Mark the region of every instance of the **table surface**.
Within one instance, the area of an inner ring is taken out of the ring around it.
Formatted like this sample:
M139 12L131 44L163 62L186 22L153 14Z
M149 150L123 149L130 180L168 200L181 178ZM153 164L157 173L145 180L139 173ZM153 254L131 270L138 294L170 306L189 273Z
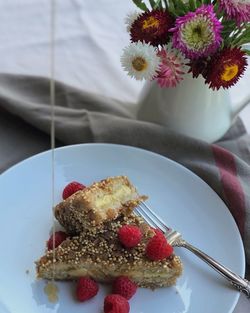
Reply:
M126 14L135 10L132 0L123 1L111 0L61 0L57 2L56 12L56 79L81 89L132 103L136 103L143 84L128 77L121 67L120 62L120 56L123 48L128 45L129 39L124 22ZM19 74L26 74L50 77L50 5L48 0L13 0L9 1L0 1L0 72ZM233 102L239 101L249 93L250 70L248 66L247 72L237 85L230 89ZM242 295L234 313L242 313L249 312L250 303ZM248 106L240 114L249 133L250 133L250 106Z

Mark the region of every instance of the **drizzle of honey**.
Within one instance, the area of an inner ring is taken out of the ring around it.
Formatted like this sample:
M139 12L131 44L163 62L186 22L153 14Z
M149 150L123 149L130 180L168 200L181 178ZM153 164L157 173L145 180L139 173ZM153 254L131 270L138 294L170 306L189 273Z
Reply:
M51 145L51 170L52 174L51 178L52 188L52 208L54 207L55 189L55 29L56 7L56 0L50 0L51 8L50 12L51 14L50 37L51 37L50 46L50 69L51 73L50 82L50 93L51 115L51 127L50 131ZM59 290L54 280L55 272L55 267L54 263L55 257L55 220L53 216L53 266L52 281L47 283L44 289L45 294L47 295L48 299L51 303L56 303L58 300L58 294Z
M58 300L58 288L56 284L52 281L52 282L47 283L45 287L44 286L44 291L48 298L49 302L54 303L56 303Z

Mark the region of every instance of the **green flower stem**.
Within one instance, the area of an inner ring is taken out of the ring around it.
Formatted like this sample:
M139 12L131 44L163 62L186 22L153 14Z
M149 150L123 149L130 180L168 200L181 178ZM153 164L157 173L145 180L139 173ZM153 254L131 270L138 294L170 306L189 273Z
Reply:
M165 6L166 10L168 8L168 4L167 0L163 0L163 2Z
M189 7L191 11L195 11L196 9L196 5L195 0L189 0Z
M236 46L240 46L244 44L250 43L250 23L246 23L248 24L242 24L240 28L239 29L236 34L235 33L232 39L232 45Z
M151 6L152 10L153 8L154 10L155 2L154 0L149 0L149 2Z
M146 11L149 9L147 7L143 0L132 0L136 6L140 8L141 10Z
M153 10L154 9L161 9L162 7L162 1L160 0L156 0L155 3Z
M243 50L249 57L250 55L250 50L245 50L247 49Z

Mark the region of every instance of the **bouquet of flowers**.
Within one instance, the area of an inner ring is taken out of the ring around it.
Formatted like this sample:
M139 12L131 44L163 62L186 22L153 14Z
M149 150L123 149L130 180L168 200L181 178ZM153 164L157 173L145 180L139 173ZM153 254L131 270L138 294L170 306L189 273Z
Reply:
M125 48L121 57L122 66L128 74L138 80L156 80L161 87L174 87L182 80L185 73L192 73L193 77L203 76L206 84L214 90L221 88L228 88L234 85L243 74L247 66L247 57L250 53L245 46L250 40L250 0L149 0L148 7L143 0L132 0L141 11L129 14L126 18L127 29L130 34L131 44Z

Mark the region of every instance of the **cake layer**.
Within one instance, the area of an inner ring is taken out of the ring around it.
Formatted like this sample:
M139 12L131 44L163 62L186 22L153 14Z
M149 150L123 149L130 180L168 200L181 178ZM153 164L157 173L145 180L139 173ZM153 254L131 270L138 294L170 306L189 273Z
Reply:
M94 227L102 224L103 222L116 219L120 213L126 214L130 214L131 212L139 203L147 198L146 196L140 196L135 188L125 176L117 176L115 177L110 177L94 184L89 187L77 192L56 206L54 210L55 216L62 226L70 233L76 234L79 233L86 228Z
M37 274L39 278L52 279L54 270L54 278L58 280L67 280L75 279L82 276L89 276L100 282L110 282L116 277L123 275L128 276L140 286L154 288L172 285L180 275L182 271L182 265L179 257L172 255L167 259L160 261L152 261L147 258L145 254L145 248L148 241L155 234L153 230L141 219L132 214L130 217L122 215L114 221L106 222L101 226L94 228L87 229L79 235L67 239L59 246L55 250L55 262L52 266L53 252L49 250L37 263ZM120 227L125 224L129 224L139 226L142 232L143 238L139 245L131 249L124 248L118 239L117 232Z

